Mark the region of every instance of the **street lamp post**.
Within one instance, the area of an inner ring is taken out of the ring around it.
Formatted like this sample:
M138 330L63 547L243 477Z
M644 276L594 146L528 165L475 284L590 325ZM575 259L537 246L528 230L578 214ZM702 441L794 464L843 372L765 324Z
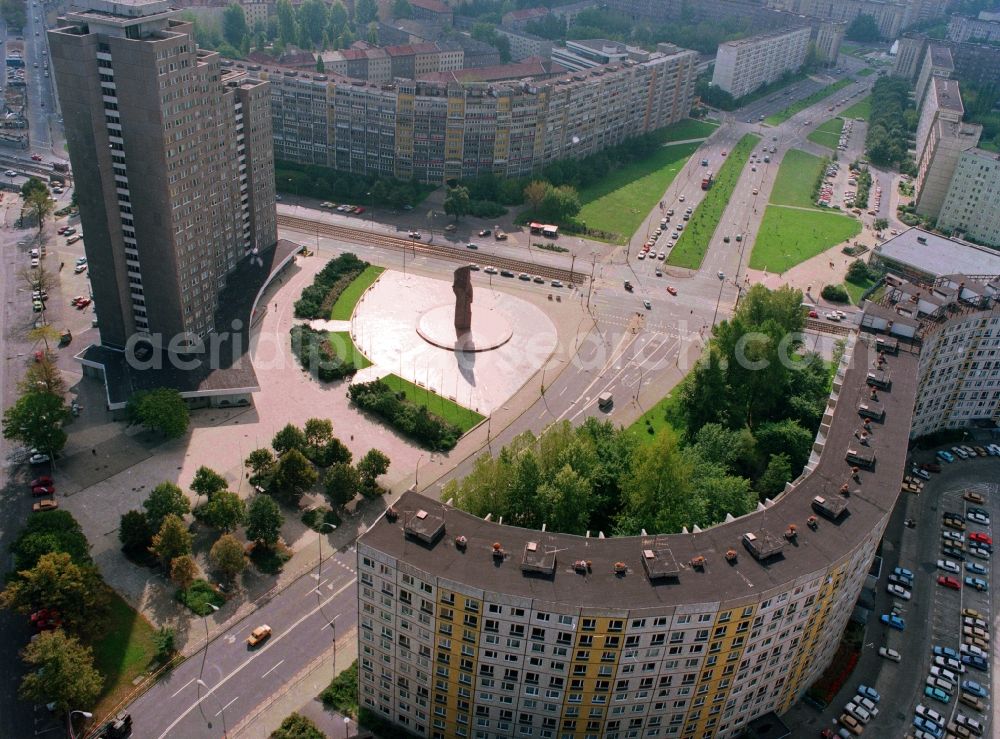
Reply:
M70 739L75 739L75 734L73 728L73 715L79 715L87 719L93 718L93 714L90 712L79 710L71 710L68 714L68 718Z
M203 652L203 657L199 673L199 678L203 677L203 673L207 656L207 651L210 638L208 626L207 622L208 614L203 615L203 622L205 627L206 637L205 646ZM212 610L212 612L219 612L219 607L211 603L206 603Z
M216 715L221 715L223 727L223 739L227 739L228 734L224 712L224 707L222 704L220 699L216 695L216 699L220 707L220 712ZM199 679L195 682L201 687L208 689L208 687L203 680ZM211 722L208 722L208 728L211 728ZM201 701L200 698L200 690L199 693L199 706Z
M331 531L336 530L337 526L328 522L321 522L317 531L317 539L319 554L319 560L316 579L317 579L317 597L319 597L318 589L321 576L322 560L323 556L322 551L322 532L324 527L329 527Z

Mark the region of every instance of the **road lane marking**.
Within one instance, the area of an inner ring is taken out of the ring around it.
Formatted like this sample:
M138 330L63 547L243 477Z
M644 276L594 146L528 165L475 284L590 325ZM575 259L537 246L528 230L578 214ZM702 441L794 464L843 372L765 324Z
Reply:
M193 678L183 686L176 691L171 697L172 698L176 697L180 693L186 688L195 682L197 678Z
M238 696L224 706L221 707L219 712L216 713L215 716L219 716L225 709L229 707L238 700Z
M244 669L251 662L265 653L277 643L293 632L298 625L312 616L328 603L353 585L356 581L352 579L322 603L298 619L283 633L273 638L259 651L253 654L240 665L217 683L179 715L174 720L156 739L165 739L177 725L183 720L209 695L214 692Z
M277 663L271 668L264 673L261 677L265 677L282 664L285 660L283 659Z
M321 631L329 627L331 627L335 625L335 621L336 621L340 614L338 614L330 621L322 626L321 627Z

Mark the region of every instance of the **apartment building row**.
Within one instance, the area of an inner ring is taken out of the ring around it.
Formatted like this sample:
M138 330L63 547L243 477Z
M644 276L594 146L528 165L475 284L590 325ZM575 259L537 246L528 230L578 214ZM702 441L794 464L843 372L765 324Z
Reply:
M893 74L912 81L918 76L924 63L927 49L933 45L947 48L950 53L955 77L969 83L980 85L1000 83L1000 44L975 40L958 41L949 39L945 40L932 40L919 32L904 33L899 39Z
M584 157L637 135L677 122L687 116L693 100L697 53L665 44L641 61L631 60L542 81L523 80L486 84L395 79L391 84L375 85L328 75L262 68L237 62L231 66L246 69L254 78L270 81L274 154L276 159L335 168L344 171L395 177L439 184L447 179L472 177L487 173L512 177L525 176L558 159Z
M807 26L800 27L723 43L718 46L712 82L716 86L738 99L753 92L762 86L777 81L786 73L798 71L805 62L811 36L811 29Z
M980 13L978 17L974 18L956 15L952 16L949 21L947 36L948 40L958 42L974 41L985 42L1000 42L1000 13L990 13L985 11Z
M464 67L464 50L458 44L438 43L417 43L382 47L351 49L321 52L320 56L326 73L350 77L376 83L386 83L397 77L415 79L427 74L460 70Z
M625 737L736 737L757 716L789 709L830 662L860 592L899 491L916 380L917 356L907 352L879 357L872 342L851 336L809 464L801 477L753 514L692 533L627 537L575 536L527 530L475 517L415 493L407 493L358 541L360 705L422 737L621 739ZM857 435L877 408L863 445Z
M914 25L945 16L951 0L765 0L766 7L787 12L828 20L850 22L860 15L870 16L875 22L883 38L890 39L896 38L902 30Z

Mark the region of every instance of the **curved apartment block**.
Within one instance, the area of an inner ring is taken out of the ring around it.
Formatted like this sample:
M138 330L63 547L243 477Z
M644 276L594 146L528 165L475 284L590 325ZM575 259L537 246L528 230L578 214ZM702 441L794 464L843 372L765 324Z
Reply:
M897 340L851 335L807 469L777 499L744 517L690 533L632 537L574 536L521 529L478 518L418 494L408 492L358 541L360 705L422 737L541 737L611 739L630 737L732 737L763 712L786 710L830 662L858 596L900 489L917 380L918 357L915 343L900 351Z

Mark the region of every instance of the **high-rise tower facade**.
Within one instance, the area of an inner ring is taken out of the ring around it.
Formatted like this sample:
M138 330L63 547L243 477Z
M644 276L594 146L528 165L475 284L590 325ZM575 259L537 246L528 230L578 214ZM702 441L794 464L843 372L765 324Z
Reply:
M109 348L124 348L137 337L151 337L180 352L213 331L218 298L227 274L247 255L270 246L277 240L269 84L221 67L218 54L197 49L191 24L178 19L166 0L88 0L85 9L68 13L57 28L49 32L52 57L63 112L102 343Z

